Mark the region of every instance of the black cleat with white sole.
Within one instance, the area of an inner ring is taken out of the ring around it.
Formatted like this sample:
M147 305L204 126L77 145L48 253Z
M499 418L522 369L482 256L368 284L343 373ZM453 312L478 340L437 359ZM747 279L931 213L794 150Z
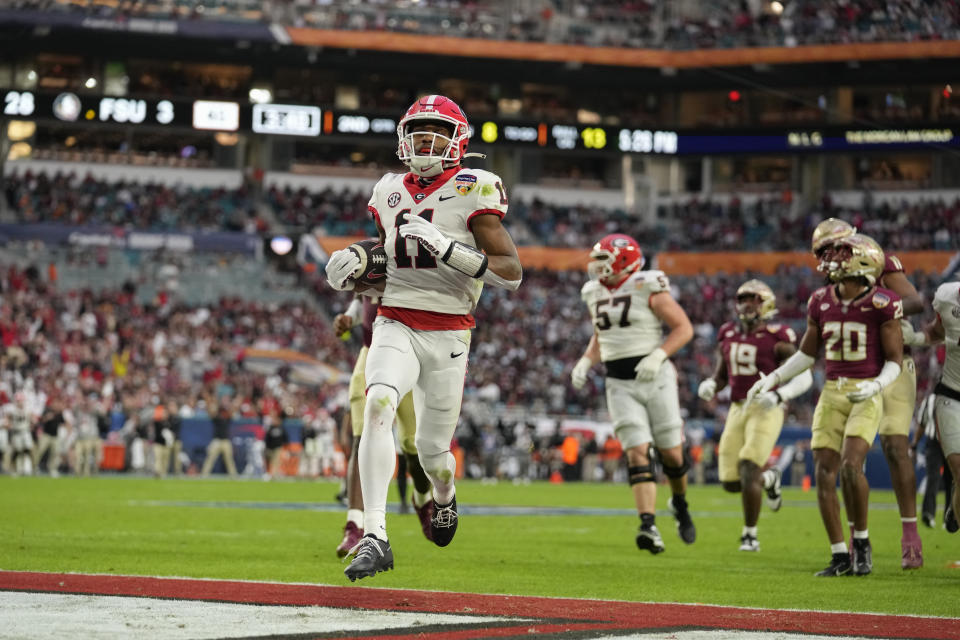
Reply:
M944 527L948 533L956 533L960 528L960 523L958 523L957 515L954 510L952 503L946 510L944 514Z
M766 488L767 502L770 509L775 512L779 510L782 505L782 471L778 468L774 467L772 470L774 474L774 480L770 487Z
M637 547L642 550L648 550L653 554L657 554L663 552L665 548L661 535L655 525L641 525L638 531L636 538Z
M847 551L840 553L833 553L831 563L824 569L815 574L816 577L836 577L850 575L852 574L852 567L850 555Z
M438 547L445 547L451 542L457 530L458 520L457 502L455 496L452 501L446 505L440 505L434 499L433 506L433 514L430 520L430 538Z
M350 564L344 571L345 575L353 582L359 578L371 577L381 572L393 569L394 565L394 559L389 542L380 540L371 534L367 534L348 552L347 557L355 553L355 557Z

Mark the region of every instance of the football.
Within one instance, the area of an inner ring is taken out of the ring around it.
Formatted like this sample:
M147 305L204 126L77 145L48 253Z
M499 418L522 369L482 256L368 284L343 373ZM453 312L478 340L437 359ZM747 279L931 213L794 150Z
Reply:
M360 259L360 265L351 279L358 283L368 285L376 285L386 277L386 271L387 257L383 246L378 239L370 238L349 245L348 249L354 252Z

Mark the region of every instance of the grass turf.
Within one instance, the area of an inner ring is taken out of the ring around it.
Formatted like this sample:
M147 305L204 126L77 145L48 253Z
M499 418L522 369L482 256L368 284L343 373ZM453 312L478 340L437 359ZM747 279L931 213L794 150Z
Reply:
M705 603L742 606L948 616L958 616L960 536L923 528L925 568L915 571L900 570L900 523L891 491L872 491L870 527L875 572L868 577L823 579L812 576L829 561L829 550L813 494L785 488L783 509L775 515L764 509L759 523L760 553L738 552L741 518L739 494L726 494L718 487L691 487L688 497L698 530L698 542L687 547L677 537L672 517L665 511L668 489L660 486L658 522L668 550L655 557L634 547L637 521L626 485L535 483L527 486L458 483L458 500L464 512L455 541L443 550L423 540L415 515L388 514L388 525L397 569L354 584L380 587L665 602ZM329 506L338 486L328 482L263 482L109 476L96 478L0 478L0 568L8 570L79 572L349 584L334 550L341 536L345 512L309 509L311 505ZM511 505L621 509L623 515L470 515L471 505ZM264 503L255 508L237 508L236 503Z

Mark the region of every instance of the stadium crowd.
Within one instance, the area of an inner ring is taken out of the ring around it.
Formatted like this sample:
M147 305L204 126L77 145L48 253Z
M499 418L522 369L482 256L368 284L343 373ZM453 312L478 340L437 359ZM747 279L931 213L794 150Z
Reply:
M304 304L268 305L250 299L224 298L214 304L184 305L175 293L161 290L152 301L138 301L136 284L130 283L119 289L60 291L51 271L2 265L0 329L4 346L0 366L0 405L14 406L21 391L32 413L30 429L41 429L44 409L55 401L91 416L85 428L61 432L57 451L66 454L83 437L120 439L128 444L130 469L153 470L147 455L156 443L165 447L154 413L161 410L180 417L206 416L212 398L229 397L234 417L266 420L287 418L328 424L345 406L344 385L331 382L317 385L293 382L289 367L278 361L272 374L247 368L244 355L248 349L292 349L348 372L352 368L353 344L334 336L326 315ZM530 417L572 415L603 421L602 371L595 370L584 390L576 391L570 385L569 371L593 328L577 302L586 274L572 271L527 270L523 287L509 295L496 288L486 292L477 309L478 328L467 383L464 415L458 434L468 467L481 476L504 473L541 478L563 466L555 438L539 438ZM697 400L697 384L712 372L717 327L732 317L734 291L750 273L671 278L673 293L694 324L695 340L674 359L680 376L680 401L684 417L723 420L723 406ZM777 293L779 318L799 330L803 327L806 297L823 281L814 270L784 266L773 278L765 278ZM342 295L316 283L316 303L332 315L347 305ZM809 394L792 403L789 423L809 424L814 402ZM910 277L928 300L936 284L936 275L916 270ZM930 386L928 359L918 358L920 395ZM110 415L122 415L123 429L109 436ZM97 249L75 251L95 262ZM522 417L504 421L498 407ZM69 459L78 471L83 467L77 454ZM9 459L4 470L16 470Z
M255 232L265 230L265 223L257 217L255 201L246 188L198 188L182 185L170 186L158 183L108 182L96 179L89 175L32 173L28 171L4 178L7 202L19 223L54 222L70 225L111 225L134 229L163 231L220 230Z
M660 205L655 224L646 225L626 211L586 205L568 206L537 200L514 200L507 223L518 245L542 245L556 247L585 247L608 232L619 231L635 236L648 250L717 251L806 250L805 241L821 218L836 217L847 219L886 246L902 250L951 250L960 236L960 200L949 202L933 199L901 204L871 203L868 194L864 206L855 209L836 205L827 197L800 215L794 215L792 200L776 193L747 203L735 196L728 201L693 199ZM122 182L111 183L88 176L26 172L5 178L7 204L17 222L55 222L71 225L103 224L143 230L221 230L260 233L284 229L288 231L320 228L328 236L375 235L375 226L367 212L367 194L351 189L314 191L272 187L265 191L262 203L249 187L213 189L155 183ZM266 206L276 224L259 212ZM681 220L685 233L678 233Z
M346 5L320 0L215 0L199 3L176 0L150 0L138 2L109 2L105 0L14 0L12 8L72 12L105 20L158 19L216 20L273 23L323 29L379 31L519 41L639 48L694 49L872 42L957 39L960 20L955 3L944 0L929 1L911 0L848 2L841 0L806 0L782 3L721 2L681 3L653 0L587 2L582 0L543 0L522 3L506 2L485 3L444 0L384 0Z

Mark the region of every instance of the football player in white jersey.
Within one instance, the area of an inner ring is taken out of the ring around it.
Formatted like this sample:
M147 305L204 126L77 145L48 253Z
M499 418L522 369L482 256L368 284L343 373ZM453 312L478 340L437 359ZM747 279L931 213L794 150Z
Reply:
M903 324L904 342L912 346L921 346L945 342L946 354L940 381L934 389L935 399L934 414L942 449L955 483L950 507L945 514L944 524L948 531L955 532L959 529L958 516L960 512L960 282L955 281L942 284L936 289L932 306L936 313L935 319L920 332L915 332L909 324Z
M392 427L399 400L413 389L417 423L415 441L421 463L433 486L432 541L442 547L450 543L459 524L454 483L456 466L450 445L459 415L475 306L485 283L513 290L520 286L522 270L515 244L501 222L507 210L507 197L500 178L489 171L462 168L471 129L459 106L445 96L431 95L418 99L401 119L398 128L398 157L411 170L405 174L388 173L375 185L368 207L376 221L387 256L387 271L365 371L367 388L363 433L359 449L359 463L364 506L365 535L353 550L357 554L344 572L351 581L393 568L393 556L387 535L385 517L387 494L396 460ZM334 289L360 289L352 279L361 263L354 252L345 249L332 254L325 272Z
M629 479L641 523L636 539L637 546L656 554L664 551L664 544L655 524L656 484L650 453L651 444L656 447L673 493L668 504L677 520L678 533L686 544L695 542L696 532L685 497L689 464L683 454L683 422L680 415L676 370L668 358L690 341L693 335L692 326L686 314L669 292L669 278L661 271L641 271L644 261L640 247L633 238L622 234L612 234L605 237L592 248L588 269L590 280L582 287L581 296L589 309L595 330L583 355L572 370L572 385L579 390L585 385L590 368L601 360L606 366L606 400L616 434L627 455ZM670 331L664 340L662 324L666 324Z

